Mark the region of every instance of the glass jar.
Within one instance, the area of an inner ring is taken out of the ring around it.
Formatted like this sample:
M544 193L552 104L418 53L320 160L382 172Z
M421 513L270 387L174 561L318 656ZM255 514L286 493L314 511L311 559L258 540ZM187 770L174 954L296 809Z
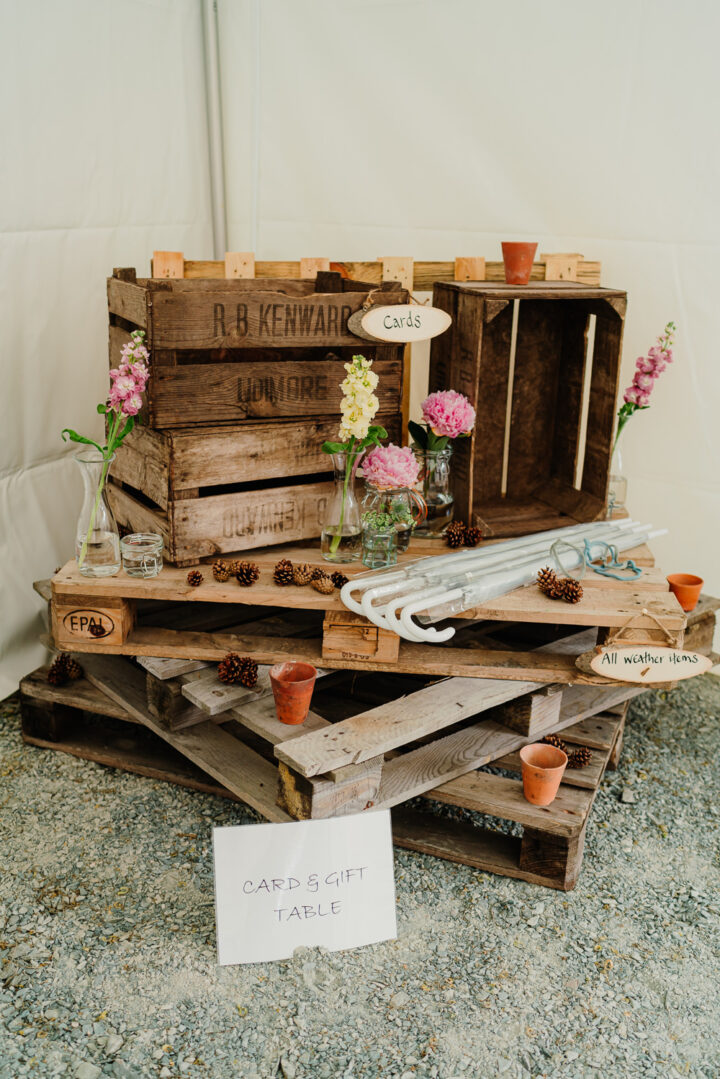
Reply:
M106 458L97 450L87 448L74 456L82 474L84 487L84 499L76 530L75 550L78 567L81 574L87 577L100 578L114 575L119 571L121 564L118 528L105 496L105 482L110 465L115 457Z
M416 526L415 535L425 537L440 537L453 519L454 499L450 489L450 459L452 455L452 447L448 445L442 450L427 450L417 447L412 447L420 468L416 489L421 494L426 506L426 515L424 521Z
M362 534L362 561L365 566L372 569L383 568L397 563L397 541L398 533L394 524L383 527L377 527L366 524Z
M325 560L335 563L348 563L360 559L362 554L362 526L360 510L355 488L355 483L357 468L363 455L362 451L348 454L344 452L333 454L334 478L333 489L320 513L322 531L321 538L321 554Z
M616 445L612 456L608 490L606 519L609 520L626 515L627 480L624 474L622 457L620 446Z
M120 547L123 570L128 576L136 578L152 578L159 574L163 566L163 537L156 533L134 533L123 537L120 541Z
M415 526L425 519L426 507L423 499L417 492L405 487L392 489L380 488L366 480L365 482L366 490L362 504L363 519L366 513L373 512L386 514L391 517L397 534L396 540L397 550L400 553L407 551Z

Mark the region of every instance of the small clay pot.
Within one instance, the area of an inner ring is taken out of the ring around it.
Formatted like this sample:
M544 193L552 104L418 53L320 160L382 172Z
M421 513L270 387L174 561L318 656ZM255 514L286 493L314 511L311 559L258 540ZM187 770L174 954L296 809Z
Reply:
M564 772L568 762L567 754L554 746L542 743L524 746L520 751L524 795L527 801L535 805L546 806L551 804L555 798Z
M269 673L278 719L288 725L298 725L303 723L307 717L317 675L317 669L308 663L302 662L288 661L272 667Z
M531 275L534 257L537 247L537 243L514 242L502 242L502 249L506 283L516 285L528 285Z
M667 578L671 591L676 597L684 612L691 612L697 605L704 582L701 577L690 574L671 574Z

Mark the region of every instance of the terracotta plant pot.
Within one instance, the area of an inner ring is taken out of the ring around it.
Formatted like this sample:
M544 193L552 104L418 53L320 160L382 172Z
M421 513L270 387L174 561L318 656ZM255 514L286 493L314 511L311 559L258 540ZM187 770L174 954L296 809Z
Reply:
M567 753L553 746L541 743L524 746L520 751L524 795L527 801L535 805L546 806L552 803L555 798L568 761Z
M290 725L298 725L303 723L307 717L317 675L317 668L307 663L290 661L273 666L270 671L270 678L278 719L283 723Z
M691 612L697 605L704 582L701 577L690 574L672 574L667 577L671 592L676 596L684 612Z
M514 242L502 242L502 248L506 283L517 285L527 285L530 279L534 257L537 247L537 243Z

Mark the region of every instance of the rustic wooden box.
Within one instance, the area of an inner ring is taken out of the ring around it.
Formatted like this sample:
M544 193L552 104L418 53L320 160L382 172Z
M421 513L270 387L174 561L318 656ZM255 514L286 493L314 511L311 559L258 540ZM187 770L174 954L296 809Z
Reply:
M115 368L132 329L144 328L151 355L151 372L143 421L159 429L256 420L339 415L340 383L345 376L343 364L358 352L373 360L380 382L381 411L395 413L401 408L403 383L403 345L373 345L353 335L347 328L348 318L362 307L372 289L375 302L390 304L407 302L408 292L392 281L377 286L346 280L338 273L320 273L315 280L239 279L136 279L134 270L116 270L108 285L110 364Z
M166 560L179 564L193 564L201 558L217 554L320 537L320 515L331 488L331 459L320 450L323 441L337 438L338 416L327 419L243 423L233 425L160 431L138 426L119 448L111 468L109 499L119 524L133 531L156 531L164 536ZM394 414L377 416L395 442L400 441L400 410Z
M536 282L524 287L484 282L476 283L436 283L433 304L449 312L454 322L448 331L431 342L430 390L452 388L467 395L477 410L477 422L470 438L455 440L451 472L456 518L476 523L486 536L513 536L604 517L608 484L626 302L626 292L562 282Z

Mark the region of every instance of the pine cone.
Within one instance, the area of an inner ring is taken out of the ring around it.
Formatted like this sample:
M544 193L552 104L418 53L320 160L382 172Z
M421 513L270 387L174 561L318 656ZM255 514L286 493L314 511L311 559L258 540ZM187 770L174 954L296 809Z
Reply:
M68 656L65 666L65 670L68 678L72 681L78 680L83 677L84 671L80 664L72 657Z
M236 653L230 652L224 658L218 665L218 677L223 683L230 684L240 683L245 667L245 659Z
M304 586L309 584L312 579L312 572L307 562L293 567L293 583L298 586Z
M212 570L215 580L221 583L228 581L231 573L230 565L222 559L213 562Z
M482 533L480 529L474 526L468 525L464 531L464 546L475 548L482 538Z
M246 561L237 561L232 564L233 568L232 572L235 574L238 584L244 587L249 587L259 578L259 568L257 564Z
M566 753L568 753L567 746L559 736L555 734L549 734L542 739L542 743L548 744Z
M64 664L59 664L56 659L47 671L47 679L48 683L54 686L59 686L64 685L68 682L69 678L67 671Z
M275 566L273 577L275 583L280 586L285 586L293 584L293 565L291 561L287 559L281 559Z
M583 768L588 766L592 760L592 755L590 750L586 747L582 747L569 754L567 768Z
M317 567L311 570L311 580L314 581L326 576L328 576L322 568Z
M579 581L569 577L561 579L558 583L559 597L566 602L573 604L577 603L583 598L583 588Z
M198 587L203 581L203 575L200 570L196 569L188 572L187 577L187 583L192 587Z
M458 548L463 545L465 536L465 526L462 522L456 521L452 521L448 526L445 532L445 542L452 548Z
M258 664L251 657L243 657L241 661L242 665L242 670L238 682L243 686L247 688L253 688L257 685L258 677Z
M348 577L339 571L336 571L331 574L331 579L333 583L337 589L341 589L344 585L348 583L349 579Z
M558 598L557 593L558 582L555 572L549 567L545 567L538 572L537 579L538 586L543 593L551 598Z
M326 595L332 594L335 588L334 584L330 577L323 573L322 576L315 579L311 582L314 589L320 593Z

